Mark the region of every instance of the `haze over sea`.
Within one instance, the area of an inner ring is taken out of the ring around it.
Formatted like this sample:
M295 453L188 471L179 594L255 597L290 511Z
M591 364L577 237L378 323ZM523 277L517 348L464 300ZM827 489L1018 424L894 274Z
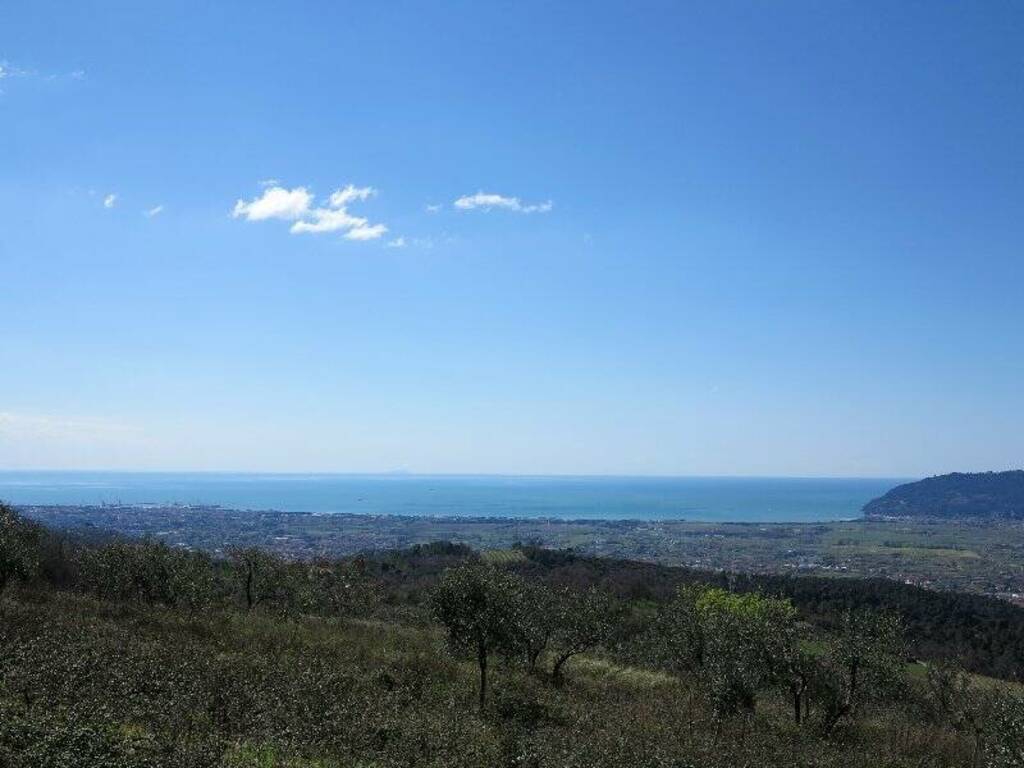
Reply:
M627 477L506 476L189 473L126 473L120 472L0 471L0 499L14 504L31 505L167 504L216 505L239 509L420 516L589 519L677 519L746 522L806 522L858 518L863 504L904 480L875 478Z

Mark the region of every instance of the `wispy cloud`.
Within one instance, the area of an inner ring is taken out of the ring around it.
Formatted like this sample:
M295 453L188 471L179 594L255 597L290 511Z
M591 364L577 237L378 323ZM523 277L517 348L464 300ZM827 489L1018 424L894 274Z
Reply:
M143 214L148 218L152 218L158 215L164 211L164 207L161 203L157 205L144 211Z
M109 209L113 208L116 204L117 200L117 194L111 193L104 197L103 204L104 208Z
M55 81L67 78L74 80L85 80L86 74L84 70L78 69L66 74L45 73L33 68L29 68L15 64L6 60L0 60L0 82L21 79L28 80Z
M39 73L34 70L18 66L6 60L0 60L0 80L19 78L37 77Z
M425 211L432 214L437 213L441 211L443 207L441 204L425 204Z
M429 250L434 248L438 245L448 245L457 242L457 238L447 234L445 234L437 238L430 236L400 236L391 240L386 243L386 247L391 248L406 248L420 250Z
M549 200L541 203L525 204L517 197L513 197L480 191L472 195L463 196L455 200L453 204L456 209L463 210L481 209L485 210L500 209L523 213L546 213L552 211L553 203Z
M233 217L254 221L269 219L282 219L294 222L289 231L294 234L311 233L343 232L346 239L364 241L380 238L388 231L384 224L370 224L368 219L351 214L348 209L350 204L365 201L377 194L373 187L357 187L350 184L331 193L324 205L314 207L314 197L305 186L289 189L279 186L268 186L260 196L250 201L238 200L232 212Z
M19 440L32 439L76 439L87 440L114 439L138 435L140 431L135 427L102 419L60 416L49 414L35 414L4 411L0 411L0 437Z
M331 194L329 200L329 204L333 207L342 207L351 202L358 201L364 201L376 195L377 191L371 187L364 187L358 188L349 183L345 188L338 190Z

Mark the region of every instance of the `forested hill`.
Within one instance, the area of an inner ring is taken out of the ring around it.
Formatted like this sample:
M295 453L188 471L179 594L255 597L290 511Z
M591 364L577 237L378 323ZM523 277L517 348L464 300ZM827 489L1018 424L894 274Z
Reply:
M863 510L868 517L925 517L951 519L991 518L996 519L1024 519L1024 470L1000 472L970 473L955 473L937 476L899 486L865 505Z

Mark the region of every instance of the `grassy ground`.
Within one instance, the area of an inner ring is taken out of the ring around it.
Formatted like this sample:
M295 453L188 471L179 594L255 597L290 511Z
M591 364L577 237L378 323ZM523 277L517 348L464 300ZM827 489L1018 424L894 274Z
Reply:
M477 672L473 662L451 658L438 629L386 616L359 620L327 620L226 612L193 617L169 610L114 604L56 592L31 592L3 600L0 630L0 765L22 768L44 766L257 766L266 767L518 766L553 767L650 766L951 766L967 764L970 746L962 736L929 721L908 702L869 710L856 726L843 727L826 737L814 723L794 726L786 698L773 694L762 697L756 714L718 722L711 717L698 680L590 656L571 661L562 686L524 672L521 665L494 661L492 700L482 713L475 707Z

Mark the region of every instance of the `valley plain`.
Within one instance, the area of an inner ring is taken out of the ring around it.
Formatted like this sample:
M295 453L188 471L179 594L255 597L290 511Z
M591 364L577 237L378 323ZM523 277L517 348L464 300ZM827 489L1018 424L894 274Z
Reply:
M222 554L231 546L259 546L290 558L339 557L375 550L398 549L435 541L461 542L479 550L492 550L496 558L519 542L555 549L571 549L582 554L647 561L715 571L884 578L927 588L988 595L1024 605L1024 523L1017 521L895 520L860 520L808 523L713 523L682 521L630 521L388 516L239 510L213 506L110 505L106 506L25 506L22 513L54 528L154 538L175 546Z

